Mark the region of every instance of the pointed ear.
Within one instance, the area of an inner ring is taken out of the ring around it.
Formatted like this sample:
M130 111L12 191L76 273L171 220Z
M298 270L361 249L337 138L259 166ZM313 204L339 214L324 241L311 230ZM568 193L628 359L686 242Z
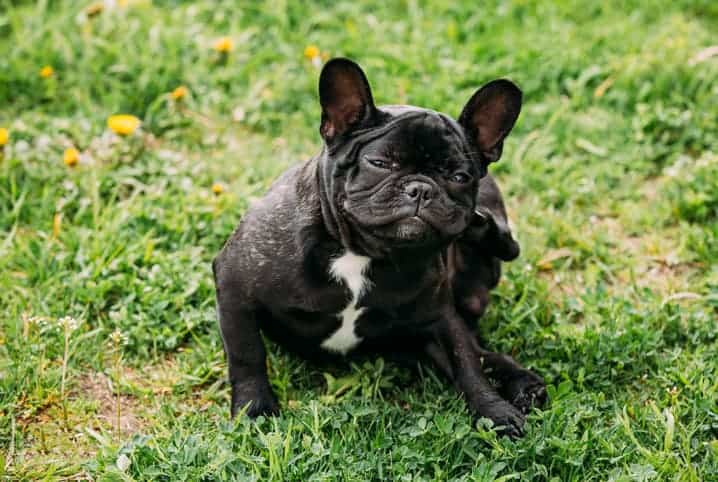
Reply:
M319 94L322 113L320 132L323 138L328 142L343 134L371 118L376 111L370 87L365 74L355 62L344 58L335 58L326 63L321 73L319 81Z
M459 118L459 122L466 130L470 137L474 139L482 153L488 162L495 162L500 158L504 139L510 132L520 112L522 97L522 92L513 82L503 79L499 79L488 83L482 87L473 95L464 108Z

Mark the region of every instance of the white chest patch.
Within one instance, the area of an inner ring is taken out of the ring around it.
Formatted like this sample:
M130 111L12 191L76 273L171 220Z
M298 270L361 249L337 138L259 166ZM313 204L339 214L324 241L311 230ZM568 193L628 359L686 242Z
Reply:
M347 250L343 255L333 260L329 272L338 281L343 281L350 290L352 298L342 312L337 315L342 322L339 328L329 337L321 343L321 347L327 350L345 354L357 345L362 340L355 334L355 323L365 308L358 308L357 304L361 296L370 287L370 282L365 274L369 267L371 258L358 255Z

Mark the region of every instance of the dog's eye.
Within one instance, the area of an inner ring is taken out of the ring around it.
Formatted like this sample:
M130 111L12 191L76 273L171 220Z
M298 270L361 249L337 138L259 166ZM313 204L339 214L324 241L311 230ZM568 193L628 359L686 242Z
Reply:
M365 158L368 163L378 168L384 169L388 169L391 167L391 163L388 161L382 158L372 157L367 156Z
M457 183L463 184L468 183L471 179L471 178L468 174L462 173L454 173L450 178L451 181Z

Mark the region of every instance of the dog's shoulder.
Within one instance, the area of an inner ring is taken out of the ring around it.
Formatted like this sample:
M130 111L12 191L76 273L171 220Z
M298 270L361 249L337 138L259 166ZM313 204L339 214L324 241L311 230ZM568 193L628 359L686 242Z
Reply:
M286 264L291 262L297 255L298 236L304 236L322 221L318 197L312 185L312 172L315 168L315 160L310 160L291 167L276 179L262 198L252 200L237 227L213 262L215 276L227 265L247 270L256 271L279 260Z

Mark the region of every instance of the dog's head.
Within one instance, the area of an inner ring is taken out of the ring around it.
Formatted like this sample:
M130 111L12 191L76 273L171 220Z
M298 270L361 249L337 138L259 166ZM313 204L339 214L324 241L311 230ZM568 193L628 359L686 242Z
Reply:
M432 249L445 245L465 230L474 217L479 181L486 174L488 165L500 158L504 139L511 130L520 112L522 92L509 80L495 80L480 88L469 100L457 120L436 111L409 106L375 106L370 86L361 68L354 62L341 58L328 61L320 76L319 93L322 110L320 132L325 142L321 163L323 189L342 237L371 257L383 257L394 251L407 248Z

